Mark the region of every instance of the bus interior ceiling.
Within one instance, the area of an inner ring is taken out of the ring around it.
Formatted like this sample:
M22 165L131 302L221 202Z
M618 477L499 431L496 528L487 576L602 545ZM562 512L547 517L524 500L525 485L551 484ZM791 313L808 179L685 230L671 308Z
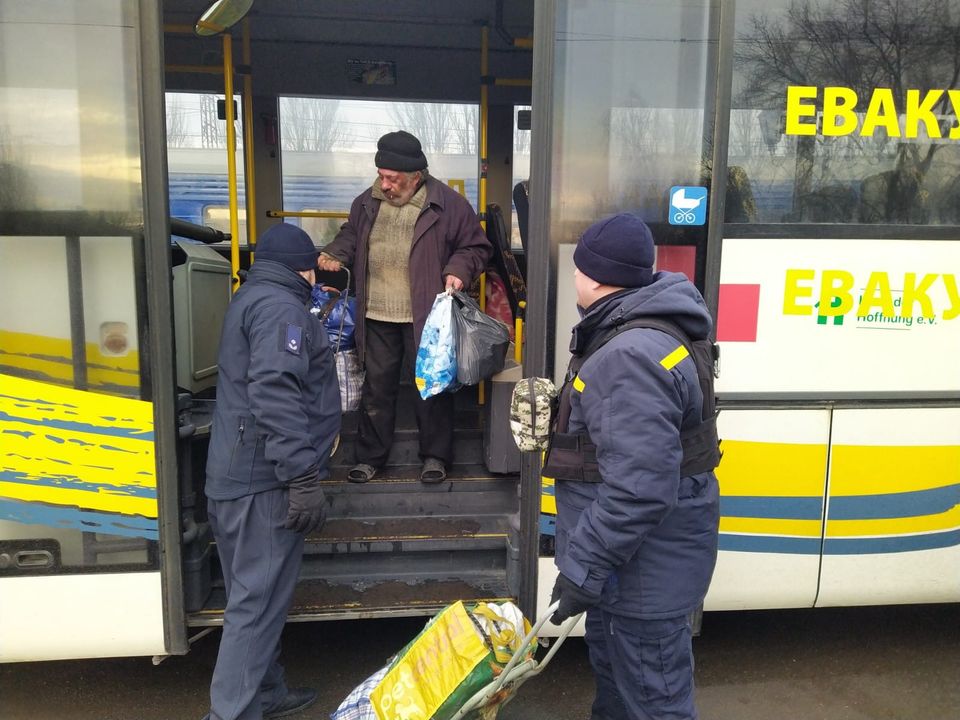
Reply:
M437 486L420 484L416 423L412 409L413 383L405 381L401 386L396 435L386 469L366 485L349 484L344 478L354 459L357 413L345 413L340 443L325 490L331 501L331 517L321 532L307 539L300 582L290 619L430 613L456 599L517 597L519 590L519 452L506 463L490 463L490 417L503 411L502 392L469 387L456 394L455 458L449 481ZM249 70L252 83L252 142L258 224L266 228L265 211L283 209L281 147L270 141L271 124L276 123L279 97L309 97L481 104L481 47L487 42L488 76L530 80L532 51L514 40L532 35L533 3L486 0L446 3L419 0L391 3L364 1L319 2L302 0L282 3L256 2L246 18L231 29L234 65ZM191 625L219 624L225 600L216 554L206 522L203 482L211 390L193 397L181 390L183 423L200 429L180 449L180 493L183 506L185 599ZM222 36L199 37L189 31L208 5L208 0L163 0L166 92L224 93ZM510 223L514 106L530 105L530 83L488 84L488 177L485 200L506 209L505 220ZM245 92L242 72L234 77L234 94ZM372 155L368 156L367 178L374 178Z

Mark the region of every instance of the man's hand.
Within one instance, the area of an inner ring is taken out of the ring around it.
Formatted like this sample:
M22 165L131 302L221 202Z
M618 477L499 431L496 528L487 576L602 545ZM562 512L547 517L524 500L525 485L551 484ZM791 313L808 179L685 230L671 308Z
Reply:
M318 469L314 467L303 475L293 479L287 485L289 491L288 506L288 512L284 527L299 533L308 534L321 528L326 521L327 513L327 503L322 489Z
M342 266L341 262L332 256L325 253L321 252L318 259L318 266L322 271L336 272L341 270Z
M452 290L459 291L463 289L464 285L463 281L453 274L445 276L445 290L448 292Z
M564 620L581 613L593 607L599 603L601 597L592 595L569 579L561 573L558 576L551 595L551 605L559 600L559 606L550 619L553 624L560 625Z

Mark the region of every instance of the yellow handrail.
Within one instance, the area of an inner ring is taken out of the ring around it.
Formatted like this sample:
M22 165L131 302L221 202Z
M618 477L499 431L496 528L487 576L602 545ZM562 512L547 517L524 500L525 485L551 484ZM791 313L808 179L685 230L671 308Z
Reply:
M273 218L295 217L312 218L328 218L345 219L349 218L349 212L343 211L290 211L266 210L266 217Z
M232 36L226 32L223 36L223 49L225 101L225 111L227 146L228 186L231 239L231 251L232 285L234 292L239 286L239 228L237 186L236 151L236 141L233 100L234 96L233 77Z

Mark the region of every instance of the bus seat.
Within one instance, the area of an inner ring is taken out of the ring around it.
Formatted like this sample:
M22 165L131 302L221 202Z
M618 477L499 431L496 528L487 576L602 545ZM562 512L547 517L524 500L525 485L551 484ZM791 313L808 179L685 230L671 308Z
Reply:
M493 247L493 253L490 264L505 282L507 295L514 318L518 315L519 303L526 300L526 293L525 280L520 270L510 245L502 210L498 204L492 203L487 206L486 213L487 220L486 227L486 234Z
M513 192L513 202L517 213L518 225L522 247L525 254L527 249L528 221L529 203L528 180L519 181L514 187Z

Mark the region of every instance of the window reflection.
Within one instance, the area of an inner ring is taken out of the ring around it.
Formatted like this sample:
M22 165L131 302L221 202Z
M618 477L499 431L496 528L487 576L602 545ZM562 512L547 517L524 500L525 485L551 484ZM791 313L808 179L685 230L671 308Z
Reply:
M735 186L745 197L738 222L770 223L791 222L949 224L960 222L960 140L950 139L950 129L957 125L956 114L947 89L956 87L960 70L960 46L956 42L956 23L960 16L960 3L955 0L921 0L912 4L893 0L797 1L741 0L737 5L733 106L730 120L729 165L742 174ZM788 85L817 88L808 123L815 125L815 134L799 136L787 133L786 98ZM837 126L823 88L845 88L844 94L854 99L843 134L831 135ZM906 137L917 116L907 111L908 103L922 101L931 90L939 97L930 106L930 129L922 121L914 137ZM889 89L889 104L874 97L876 89ZM876 127L878 114L891 114Z

